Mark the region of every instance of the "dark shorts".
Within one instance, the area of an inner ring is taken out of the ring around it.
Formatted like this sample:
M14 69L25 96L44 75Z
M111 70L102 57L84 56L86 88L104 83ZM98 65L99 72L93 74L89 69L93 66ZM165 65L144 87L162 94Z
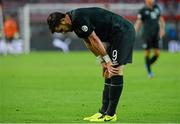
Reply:
M159 49L159 40L160 40L158 36L154 36L152 37L145 37L144 40L143 48L147 50L151 49L152 48Z
M113 64L118 65L124 65L128 63L132 63L133 46L134 45L135 37L135 31L133 27L132 29L122 33L122 32L115 33L112 37L110 43L110 45L107 50L108 54L109 55L111 59Z

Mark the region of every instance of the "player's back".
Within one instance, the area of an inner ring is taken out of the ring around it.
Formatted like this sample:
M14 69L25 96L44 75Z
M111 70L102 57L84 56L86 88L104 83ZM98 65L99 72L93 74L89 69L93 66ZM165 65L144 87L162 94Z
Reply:
M116 14L104 9L96 7L92 7L90 8L81 8L71 11L72 21L75 25L79 25L80 22L82 26L83 25L87 25L90 30L94 30L96 33L100 38L103 42L108 42L110 37L112 33L118 29L118 32L125 30L128 30L129 25L131 25L129 22L122 17Z

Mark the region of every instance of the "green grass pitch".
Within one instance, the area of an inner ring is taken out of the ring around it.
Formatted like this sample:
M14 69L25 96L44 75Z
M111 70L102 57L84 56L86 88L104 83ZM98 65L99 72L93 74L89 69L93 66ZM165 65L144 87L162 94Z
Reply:
M23 123L30 122L63 123L67 122L72 123L87 123L83 121L83 117L91 115L98 111L101 104L101 97L103 85L103 79L101 76L101 68L97 63L95 57L89 52L73 52L66 54L55 52L35 52L28 55L10 56L0 56L0 122L12 122ZM148 79L144 66L143 51L134 51L134 57L133 64L130 64L125 67L124 88L120 103L118 107L117 116L118 114L118 122L125 123L144 123L148 122L167 123L171 122L176 123L180 123L180 54L178 53L174 54L166 52L162 52L159 60L153 67L153 71L156 76L152 79Z

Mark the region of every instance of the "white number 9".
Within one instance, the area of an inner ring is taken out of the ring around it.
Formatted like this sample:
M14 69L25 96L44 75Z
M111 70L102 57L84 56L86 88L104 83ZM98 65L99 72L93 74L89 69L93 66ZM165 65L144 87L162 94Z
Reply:
M117 50L113 50L112 55L113 56L112 60L115 61L116 61L117 57L117 52L118 54Z

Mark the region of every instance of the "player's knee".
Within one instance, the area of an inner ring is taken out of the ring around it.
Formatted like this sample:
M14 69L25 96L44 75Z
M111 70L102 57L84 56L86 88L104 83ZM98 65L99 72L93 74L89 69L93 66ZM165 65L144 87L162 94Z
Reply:
M150 50L148 49L144 51L146 52L144 53L146 57L149 57L150 55Z
M157 60L158 59L160 55L159 53L155 53L154 56Z
M160 51L157 49L154 50L154 55L158 57L160 56Z
M111 77L111 84L114 86L122 86L123 84L123 76L121 75L115 75Z
M158 53L157 51L154 56L156 56L158 58L160 55L159 51Z
M111 77L114 76L119 75L123 75L123 73L124 65L119 65L121 66L117 65L112 66L118 70L118 73L115 73L111 75Z
M159 58L160 54L156 55L155 54L156 58Z

